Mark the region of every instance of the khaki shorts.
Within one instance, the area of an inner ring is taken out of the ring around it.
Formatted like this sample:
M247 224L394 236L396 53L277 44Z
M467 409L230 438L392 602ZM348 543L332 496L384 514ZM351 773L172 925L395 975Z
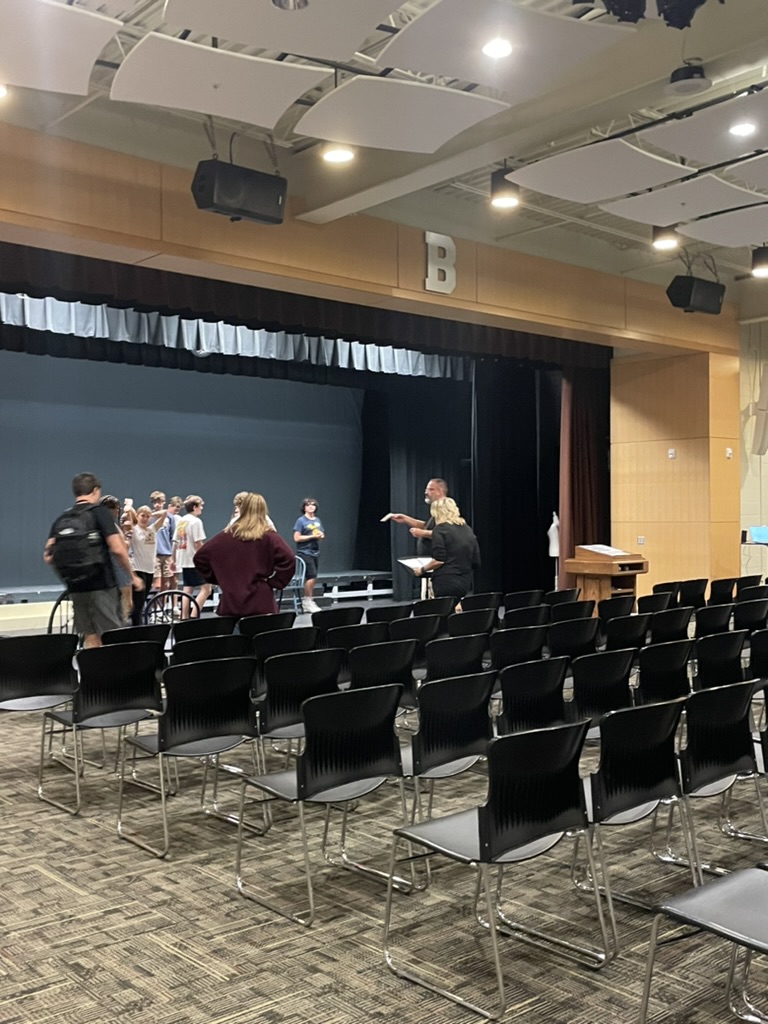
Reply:
M76 632L85 635L101 635L108 630L119 628L124 625L120 612L119 605L120 594L116 587L102 590L70 594L74 613L74 627Z
M172 555L156 555L154 570L154 579L161 578L166 579L176 576L170 569L172 562Z

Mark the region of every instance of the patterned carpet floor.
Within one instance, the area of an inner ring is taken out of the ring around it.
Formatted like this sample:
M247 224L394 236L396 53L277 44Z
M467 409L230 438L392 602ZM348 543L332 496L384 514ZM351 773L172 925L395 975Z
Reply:
M181 792L169 801L172 854L163 862L119 839L115 830L117 783L109 770L86 769L83 812L74 818L39 801L36 794L39 717L6 714L0 758L2 816L0 820L2 935L0 942L0 1020L5 1024L101 1024L121 1016L137 1024L328 1024L384 1020L410 1024L455 1024L480 1018L391 974L380 952L385 888L369 880L325 865L320 856L321 815L309 813L317 887L317 922L310 930L288 922L238 895L234 883L235 827L201 814L199 808L200 765L183 765ZM597 974L511 938L501 940L509 1003L506 1020L545 1024L613 1024L637 1020L651 914L618 904L621 956ZM485 960L487 940L471 914L474 876L465 869L441 861L429 891L395 898L396 948L418 952L440 964L439 978L466 977L468 994L488 999L494 983ZM722 993L729 949L709 937L700 936L661 951L652 1005L652 1021L710 1024L728 1019ZM574 927L596 935L594 907L570 885L570 842L563 842L550 854L508 872L508 891L519 916L565 933ZM284 900L302 902L301 856L293 811L281 809L268 836L248 838L244 860L250 883ZM647 822L606 836L614 888L639 890L656 897L688 887L685 873L657 865L649 856ZM385 865L391 829L398 821L397 787L387 784L354 812L349 846ZM766 855L763 846L724 839L716 828L717 809L711 800L696 810L704 852L728 867L748 866ZM475 772L437 785L435 814L483 800L486 779ZM159 799L134 788L126 797L126 824L150 838L159 839ZM46 782L61 799L71 797L72 776L56 765L46 768ZM763 964L753 969L756 992L767 990ZM222 793L234 809L238 788L229 782ZM247 768L250 755L243 749L227 758ZM748 803L738 807L748 817Z

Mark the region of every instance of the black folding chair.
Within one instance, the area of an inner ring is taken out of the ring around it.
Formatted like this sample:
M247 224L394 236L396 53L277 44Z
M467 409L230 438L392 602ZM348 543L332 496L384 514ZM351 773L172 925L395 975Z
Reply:
M502 604L506 613L512 610L542 604L544 600L544 590L531 590L506 593Z
M238 632L246 636L252 637L260 633L292 628L295 622L297 615L295 611L281 611L276 613L271 613L244 617L240 619L237 626Z
M504 668L499 675L502 703L502 708L497 720L497 729L499 735L528 729L544 727L565 721L565 710L563 694L564 684L570 661L566 656L519 663Z
M637 687L635 693L635 701L638 705L669 701L681 697L687 697L690 692L689 663L694 641L688 639L646 646L638 654L638 664Z

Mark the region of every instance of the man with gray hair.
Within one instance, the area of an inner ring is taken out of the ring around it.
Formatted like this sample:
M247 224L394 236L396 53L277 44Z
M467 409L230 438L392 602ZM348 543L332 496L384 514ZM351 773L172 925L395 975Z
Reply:
M396 513L391 516L392 521L399 523L404 523L409 526L411 535L417 538L417 554L421 557L431 557L431 536L435 524L431 516L425 520L419 519L400 513ZM447 482L441 478L431 478L425 487L424 500L428 507L433 501L447 496Z

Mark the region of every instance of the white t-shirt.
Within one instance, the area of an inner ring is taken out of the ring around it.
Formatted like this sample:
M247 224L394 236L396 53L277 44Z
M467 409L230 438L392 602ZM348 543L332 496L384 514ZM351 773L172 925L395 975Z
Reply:
M178 519L174 535L175 561L178 569L193 568L195 564L193 560L196 549L196 545L206 539L202 520L191 512Z
M146 529L137 524L133 525L130 543L130 554L133 567L136 572L153 573L156 554L156 536L158 528L157 524L150 524Z

